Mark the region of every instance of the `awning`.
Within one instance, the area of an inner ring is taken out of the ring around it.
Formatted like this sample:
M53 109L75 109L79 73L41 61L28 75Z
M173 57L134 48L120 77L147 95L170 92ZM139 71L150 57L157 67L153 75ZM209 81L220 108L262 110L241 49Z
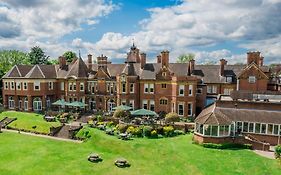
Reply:
M136 116L157 116L157 114L153 111L148 110L144 109L137 109L139 110L131 111L131 115Z
M86 106L88 106L88 105L82 102L76 101L73 102L66 105L69 106L78 107L82 108Z
M112 108L114 110L122 110L127 111L133 109L132 107L124 105L122 105Z

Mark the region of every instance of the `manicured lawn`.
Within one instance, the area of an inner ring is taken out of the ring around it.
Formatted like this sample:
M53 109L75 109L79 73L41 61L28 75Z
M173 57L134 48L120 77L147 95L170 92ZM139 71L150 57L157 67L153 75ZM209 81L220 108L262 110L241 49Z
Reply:
M0 114L0 120L5 117L16 118L18 119L7 126L10 126L16 128L30 130L32 130L44 133L49 133L49 128L52 126L58 126L61 124L58 122L46 122L41 114L31 113L22 112L10 111L5 111L1 113ZM31 127L36 126L35 130Z
M235 175L240 174L260 175L265 174L280 174L281 168L277 161L261 157L249 150L217 150L204 148L200 146L192 144L192 135L185 135L172 138L156 139L150 139L144 138L127 141L118 140L116 137L107 135L103 132L96 129L91 129L92 136L86 143L75 143L60 141L14 133L5 132L0 134L0 174L7 174L12 175L21 174L66 174L70 175L87 174L108 174L113 175L118 174L127 175L138 174L142 175L147 174L165 175L168 174L183 175L190 174L194 175L201 174L231 174ZM114 166L114 160L119 157L125 157L132 165L130 168L120 169ZM95 164L87 161L87 156L92 152L98 153L103 157L103 162Z

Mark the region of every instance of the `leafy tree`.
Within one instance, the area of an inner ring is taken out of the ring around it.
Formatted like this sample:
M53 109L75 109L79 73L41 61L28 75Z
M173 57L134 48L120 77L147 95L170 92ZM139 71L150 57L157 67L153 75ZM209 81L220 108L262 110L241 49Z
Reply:
M177 63L186 63L195 58L195 55L192 53L187 53L189 54L184 54L180 55L177 59Z
M1 51L0 52L0 78L15 65L25 64L29 64L29 59L28 54L17 50L3 50Z
M54 65L59 64L59 63L57 59L52 59L48 60L47 64L50 65Z
M29 55L29 59L30 63L34 65L37 64L47 64L48 62L49 56L45 55L45 52L38 46L34 46L36 47L32 47L30 52Z
M74 59L75 58L77 57L75 52L70 51L66 51L63 55L65 57L67 61L68 62L72 62Z

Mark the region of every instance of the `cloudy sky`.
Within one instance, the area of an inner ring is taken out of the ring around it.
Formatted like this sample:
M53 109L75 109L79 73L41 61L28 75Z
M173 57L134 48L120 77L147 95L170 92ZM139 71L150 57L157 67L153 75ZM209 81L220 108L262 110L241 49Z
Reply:
M170 50L171 60L175 61L178 55L191 52L196 54L196 62L200 63L209 62L216 62L222 58L227 58L229 63L245 62L246 52L258 50L264 55L266 63L281 63L281 0L230 0L226 1L218 0L115 0L109 1L103 0L0 0L0 49L15 49L27 51L33 46L37 45L44 49L47 55L56 58L67 50L72 50L76 52L80 49L83 58L89 53L97 56L104 53L114 62L122 62L132 44L133 40L140 50L147 53L149 61L154 61L157 54L164 49Z

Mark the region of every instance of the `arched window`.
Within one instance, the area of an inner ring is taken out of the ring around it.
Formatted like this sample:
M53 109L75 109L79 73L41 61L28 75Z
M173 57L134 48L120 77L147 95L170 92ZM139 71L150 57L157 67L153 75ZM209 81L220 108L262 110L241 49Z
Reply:
M24 101L24 110L27 111L28 109L28 100L25 96Z
M42 109L42 102L41 98L37 97L33 99L33 110L36 111L41 111Z
M167 105L168 104L168 100L163 98L161 99L160 100L160 105Z
M9 109L14 109L15 107L14 99L11 95L8 99Z

